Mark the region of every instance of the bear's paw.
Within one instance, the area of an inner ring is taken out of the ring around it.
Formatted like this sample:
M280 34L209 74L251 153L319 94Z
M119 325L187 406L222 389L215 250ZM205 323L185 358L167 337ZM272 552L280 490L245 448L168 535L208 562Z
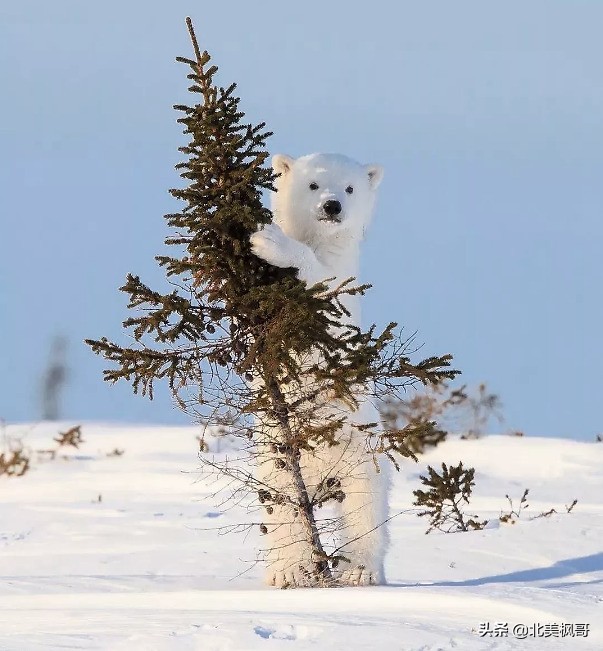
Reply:
M266 575L266 584L282 589L304 587L316 587L322 584L319 578L314 575L308 568L302 564L293 565L285 569L276 569L268 568Z
M381 577L379 572L364 565L356 565L342 571L337 580L337 583L342 586L363 586L378 585L382 583Z
M304 245L288 237L277 224L271 223L265 226L251 235L250 240L252 251L255 255L269 263L281 268L294 267L298 268L302 254L302 249Z

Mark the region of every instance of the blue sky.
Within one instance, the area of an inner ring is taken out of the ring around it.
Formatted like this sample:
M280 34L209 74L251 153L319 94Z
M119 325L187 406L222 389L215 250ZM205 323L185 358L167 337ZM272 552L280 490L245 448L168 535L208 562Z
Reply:
M129 270L154 285L163 279L153 260L167 233L162 216L177 206L166 191L179 183L174 168L183 139L171 104L187 101L185 68L173 59L191 53L183 17L192 15L201 41L219 66L221 83L237 81L244 109L252 121L264 120L275 133L269 144L271 151L300 155L314 151L335 151L386 167L376 217L364 248L363 279L375 285L362 306L365 319L382 325L394 319L419 336L425 354L451 352L469 385L483 381L503 399L507 427L533 434L591 439L603 429L599 410L602 324L601 277L603 134L603 3L595 1L469 2L234 2L48 2L24 0L0 5L0 168L2 175L0 198L0 417L10 421L35 420L39 415L38 387L53 335L63 332L69 339L70 380L62 409L67 418L172 423L187 422L161 390L153 403L132 395L128 385L109 387L100 380L103 364L82 343L83 338L105 336L126 342L119 326L126 314L124 297L117 290Z

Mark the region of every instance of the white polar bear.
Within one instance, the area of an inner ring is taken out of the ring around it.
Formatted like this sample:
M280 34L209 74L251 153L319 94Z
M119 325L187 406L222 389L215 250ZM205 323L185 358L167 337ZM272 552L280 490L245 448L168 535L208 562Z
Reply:
M382 168L375 165L362 165L344 156L333 154L312 154L296 159L281 154L273 157L273 167L278 176L272 203L274 221L251 236L252 252L277 267L296 267L300 279L310 285L334 277L333 286L351 277L358 278L360 245L373 212L377 188L383 176ZM338 569L340 583L356 585L384 583L383 563L387 542L387 532L384 523L388 516L387 494L388 482L387 464L381 464L379 473L366 449L365 435L348 423L340 434L341 444L302 454L302 469L306 484L311 492L328 476L337 477L345 497L339 505L341 554L350 559L350 563L341 562ZM273 522L268 524L268 583L280 587L306 585L307 571L312 562L301 528L286 506L272 507ZM347 410L349 419L356 423L380 422L378 412L372 403L364 400L353 414L339 403L326 406L339 412ZM259 478L272 485L288 482L288 476L275 470L273 462L260 463ZM360 326L359 296L346 296L341 299L351 314L350 323Z

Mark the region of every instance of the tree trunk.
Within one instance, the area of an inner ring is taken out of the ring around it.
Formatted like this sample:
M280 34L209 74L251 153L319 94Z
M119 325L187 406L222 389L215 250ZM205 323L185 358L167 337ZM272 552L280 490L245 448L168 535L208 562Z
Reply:
M323 548L315 518L313 508L301 470L300 461L301 453L298 440L291 428L286 400L276 380L270 380L267 384L268 392L273 405L274 415L285 437L285 451L284 455L288 470L291 474L295 499L299 512L298 516L304 527L307 541L312 550L312 558L316 559L314 565L314 578L319 585L328 585L332 583L333 579L327 556Z

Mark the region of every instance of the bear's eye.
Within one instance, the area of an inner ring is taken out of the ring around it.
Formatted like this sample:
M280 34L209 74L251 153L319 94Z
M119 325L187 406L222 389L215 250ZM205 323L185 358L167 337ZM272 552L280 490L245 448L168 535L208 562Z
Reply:
M313 191L317 190L319 187L317 183L313 182L309 184L309 188Z
M353 193L354 189L351 185L346 188L346 193L351 194Z

